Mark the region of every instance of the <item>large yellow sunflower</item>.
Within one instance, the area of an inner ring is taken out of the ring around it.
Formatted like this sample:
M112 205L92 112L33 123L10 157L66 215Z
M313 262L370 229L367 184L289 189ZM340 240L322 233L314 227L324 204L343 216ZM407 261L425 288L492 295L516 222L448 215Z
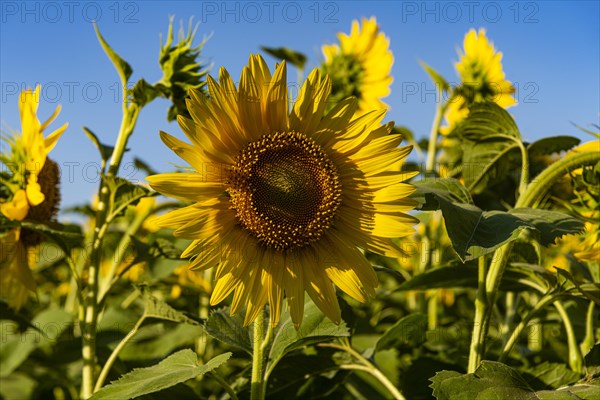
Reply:
M388 107L381 99L389 95L392 81L391 71L394 59L392 53L389 49L389 40L384 34L380 32L375 17L368 19L362 18L362 28L357 20L353 21L350 34L338 33L339 44L324 45L322 49L325 59L322 69L324 73L330 75L333 86L330 101L334 104L352 95L358 98L358 107L357 114L362 115L370 111Z
M0 160L7 168L0 176L0 218L21 221L27 218L42 222L50 221L56 214L60 197L58 185L59 173L57 164L48 158L47 154L52 150L67 127L65 124L44 138L43 133L46 128L56 117L60 110L60 105L48 120L42 124L37 117L40 92L39 84L34 91L30 89L21 92L19 99L19 107L21 122L21 133L16 133L10 138L5 139L11 148L10 154L0 154ZM41 238L36 232L16 227L9 229L0 229L0 288L2 297L7 299L10 306L19 309L27 298L29 291L35 291L35 283L27 260L36 254L29 250L38 244Z
M389 239L412 234L416 218L403 213L415 207L413 201L406 197L415 189L403 181L407 175L390 168L407 157L412 147L398 147L402 139L401 135L390 135L393 123L380 126L386 110L372 111L353 120L358 101L354 98L340 102L329 113L323 114L331 88L330 79L314 69L306 80L293 107L289 110L285 63L278 65L273 75L262 58L253 55L244 69L237 89L226 69L221 68L218 84L212 77L208 78L209 98L192 89L187 107L193 119L177 118L191 145L161 131L161 137L165 144L192 166L193 172L159 174L146 178L158 193L195 203L157 218L158 226L175 229L175 236L193 240L181 257L193 257L190 262L192 269L204 269L216 266L216 280L210 304L220 303L234 291L231 308L232 315L247 306L245 322L250 324L268 302L272 325L279 321L284 294L287 299L293 321L298 327L302 321L305 290L322 311L334 322L340 322L340 311L333 284L362 303L374 294L379 280L360 248L390 256L399 256L400 250Z
M439 130L445 135L453 130L456 125L467 117L469 105L476 102L491 101L505 108L511 107L517 103L512 94L516 91L511 82L506 80L501 61L502 53L495 50L493 43L489 42L486 36L485 29L480 29L478 33L472 28L464 37L464 53L460 54L460 60L454 65L461 80L457 95L452 100L445 113L446 125Z

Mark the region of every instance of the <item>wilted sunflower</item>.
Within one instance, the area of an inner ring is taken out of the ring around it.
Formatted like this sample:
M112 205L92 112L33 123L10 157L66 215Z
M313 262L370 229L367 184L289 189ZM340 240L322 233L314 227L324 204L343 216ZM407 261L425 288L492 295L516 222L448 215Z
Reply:
M362 115L370 111L388 107L381 99L389 95L392 81L391 71L394 59L392 53L389 49L389 39L380 31L375 18L370 19L362 18L362 28L357 20L353 21L350 34L339 33L338 37L340 44L324 45L322 49L325 59L322 69L324 73L329 75L332 81L332 94L329 100L334 104L351 96L358 97L358 107L357 114Z
M462 82L457 89L457 96L453 98L446 111L445 116L447 125L440 129L443 134L451 132L458 123L466 118L468 114L468 106L477 102L491 101L505 108L515 105L516 101L513 96L515 89L510 82L506 80L501 61L502 53L496 51L492 43L488 41L484 29L480 29L478 33L472 28L464 37L464 53L460 55L460 60L454 65Z
M330 79L315 68L306 80L291 111L289 111L285 63L278 65L272 76L262 57L250 56L249 65L243 68L238 89L225 69L220 69L219 84L209 76L209 98L193 90L187 107L193 119L179 118L180 126L192 144L185 143L163 132L161 137L165 144L192 166L193 172L154 175L146 178L158 193L196 203L157 218L158 226L176 229L175 236L194 240L181 257L196 256L190 262L192 269L204 269L218 265L211 304L219 303L235 290L231 308L232 315L247 305L246 323L253 321L268 301L270 308L270 317L273 325L279 321L284 292L297 327L302 321L305 289L321 310L333 321L340 322L340 310L332 282L349 295L362 302L374 294L379 279L359 248L391 256L399 256L399 249L388 239L410 235L417 220L402 212L414 208L413 201L406 198L415 188L402 182L408 175L389 168L409 155L411 146L397 148L403 137L390 134L392 123L380 126L386 110L373 111L352 120L357 107L356 98L348 99L338 104L325 116L324 111L331 88Z
M48 158L47 154L51 151L66 128L67 123L44 138L43 131L56 117L60 110L60 105L48 120L42 124L37 117L40 92L39 84L34 91L30 89L22 92L19 98L19 107L21 122L21 133L15 133L12 138L5 139L11 148L10 154L0 154L0 160L8 169L0 175L0 217L13 221L20 221L27 219L43 222L51 221L56 214L60 200L59 183L59 173L57 164ZM41 242L41 236L30 230L17 227L0 231L0 286L2 297L6 298L11 306L19 309L26 299L28 291L35 291L35 283L29 267L28 259L36 254L28 250Z

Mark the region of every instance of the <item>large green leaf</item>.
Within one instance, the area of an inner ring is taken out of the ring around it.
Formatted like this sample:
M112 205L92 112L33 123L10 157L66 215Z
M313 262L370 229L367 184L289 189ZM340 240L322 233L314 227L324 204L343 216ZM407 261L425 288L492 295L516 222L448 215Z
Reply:
M2 321L0 325L0 329L3 333L3 339L0 343L0 377L5 377L9 375L26 360L31 353L38 348L53 345L62 332L71 325L72 318L70 314L61 309L56 309L52 308L41 312L32 321L33 327L29 327L25 332L21 333L19 331L18 325L11 321Z
M502 245L515 240L523 230L528 229L533 232L534 236L542 244L546 246L553 243L555 239L566 234L575 234L581 232L584 226L582 222L567 214L547 210L524 208L513 209L509 212L495 211L484 211L473 205L453 202L445 195L431 191L425 194L425 204L438 204L442 212L446 228L454 249L459 257L463 262L471 260L492 252Z
M463 374L453 371L440 371L431 379L434 398L441 400L467 399L478 400L496 399L529 400L533 399L562 400L590 399L598 397L577 397L591 392L588 385L579 393L578 385L570 387L564 387L559 390L552 390L534 391L517 371L508 366L498 362L482 361L481 365L472 374Z
M433 289L470 288L477 288L478 284L477 282L478 266L471 263L463 265L447 266L429 270L414 277L398 286L394 291L423 291ZM518 291L528 289L526 282L529 278L528 274L508 268L503 275L500 290Z
M425 210L436 210L440 209L440 205L436 198L441 198L451 203L458 202L456 203L473 204L472 198L466 187L462 185L459 181L453 178L427 178L420 181L410 182L416 187L416 191L410 196L421 204L420 209ZM428 202L426 195L427 193L436 195L432 197L430 196Z
M80 226L73 224L69 224L67 225L54 222L43 222L24 221L19 223L18 223L21 227L33 230L42 234L58 245L65 254L70 254L75 247L82 247L84 238Z
M540 390L550 389L554 389L577 382L580 378L581 375L569 369L565 364L559 363L551 363L547 361L526 369L521 369L521 374L527 381L532 388Z
M131 66L125 61L113 50L100 33L98 26L94 23L94 28L99 41L103 49L117 70L123 86L126 86L129 78L133 72Z
M243 326L244 317L239 313L233 316L229 316L229 308L222 308L212 312L206 322L204 327L207 333L216 339L228 344L239 348L251 355L252 353L252 344L248 327Z
M91 398L92 400L111 399L132 399L147 394L157 392L175 385L203 375L217 368L224 363L230 358L231 353L224 353L212 359L205 364L201 364L196 353L189 349L185 349L173 354L156 365L146 368L136 369L122 376L119 380L112 382L94 394Z
M550 137L545 137L532 143L527 146L527 150L530 157L543 156L554 154L569 150L580 143L580 139L569 136L554 136Z
M514 166L510 156L512 152L517 153L519 146L516 141L520 141L520 133L512 117L502 107L490 102L476 103L469 107L469 115L460 126L459 134L462 139L463 147L462 172L467 187L474 193L480 193L491 183L505 179Z
M272 370L279 361L288 353L296 349L313 344L325 341L331 340L337 337L344 337L349 336L349 331L346 325L343 321L338 325L335 324L324 315L312 301L306 301L305 306L303 321L299 329L296 329L288 312L284 312L281 319L282 321L275 330L272 344L269 352L267 370Z
M568 234L577 234L582 232L585 227L582 221L568 214L549 210L529 208L516 208L509 211L510 214L516 216L520 219L534 226L539 232L538 240L542 245L547 246L554 243L556 239Z
M375 348L376 351L388 350L400 346L402 347L415 348L419 347L426 339L425 334L427 330L427 316L420 313L414 313L404 317L399 320L383 334L377 342Z

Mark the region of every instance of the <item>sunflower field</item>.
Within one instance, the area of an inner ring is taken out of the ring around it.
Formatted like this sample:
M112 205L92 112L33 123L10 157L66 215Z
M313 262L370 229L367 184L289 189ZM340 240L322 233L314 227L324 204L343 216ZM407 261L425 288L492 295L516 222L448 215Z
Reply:
M503 55L485 28L473 27L456 39L455 76L443 76L436 66L420 61L441 99L431 111L431 131L422 135L390 120L387 99L392 98L392 64L403 61L390 50L390 39L375 17L359 17L320 47L322 56L313 70L305 70L309 56L288 47L261 47L247 52L248 61L241 71L206 63L205 42L195 37L200 24L174 33L172 18L157 56L162 77L153 84L142 78L132 83L132 68L99 24L94 24L98 48L113 65L124 95L111 117L121 121L115 141L95 132L94 126L73 127L59 105L49 117L40 115L42 85L27 86L18 92L19 129L2 130L0 188L0 399L367 399L600 399L600 125L583 123L573 129L588 140L568 135L549 135L526 142L511 111L518 106L517 89L503 69ZM61 209L61 166L52 159L55 149L69 146L69 135L85 134L97 150L95 157L101 168L96 193L86 204ZM153 131L164 143L157 152L173 152L179 161L159 168L130 144L144 108L161 98L165 120L176 121L171 132ZM145 175L141 182L130 181L122 169L126 152L135 153L135 167Z

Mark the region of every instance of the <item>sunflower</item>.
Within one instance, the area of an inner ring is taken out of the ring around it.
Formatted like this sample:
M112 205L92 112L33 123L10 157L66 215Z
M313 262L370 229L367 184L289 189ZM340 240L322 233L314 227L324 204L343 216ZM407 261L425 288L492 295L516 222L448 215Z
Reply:
M323 45L322 50L325 60L321 68L324 73L329 75L332 81L332 94L330 98L331 103L335 104L351 96L358 97L358 106L357 115L362 115L372 110L387 108L387 105L380 99L389 95L392 81L391 71L394 59L392 53L389 49L389 40L384 34L379 32L379 27L374 16L370 19L362 18L362 28L357 20L353 21L350 34L338 33L339 44Z
M0 161L8 168L0 177L0 217L13 221L28 219L44 222L52 220L56 214L60 197L58 185L59 177L58 165L47 157L68 125L62 126L44 138L43 132L56 117L60 110L60 105L48 120L42 124L37 118L40 90L39 84L34 91L30 89L21 92L19 99L19 107L21 122L21 133L15 133L11 138L5 139L11 148L10 154L0 154ZM35 283L27 260L35 253L28 251L42 241L40 235L32 230L15 227L0 233L0 287L2 294L14 308L20 308L26 299L29 291L35 291Z
M417 219L402 212L414 209L414 202L406 197L414 190L414 186L401 182L410 176L390 168L407 157L412 147L398 147L402 139L401 135L390 135L393 123L380 125L386 110L372 111L353 119L358 106L355 97L338 103L328 114L323 113L331 90L331 80L314 69L304 83L293 107L289 111L285 61L277 66L273 76L261 56L251 55L248 66L244 68L237 89L227 71L221 67L218 84L212 77L208 77L209 97L192 89L188 105L192 120L181 116L177 119L191 145L161 131L162 141L192 166L192 172L153 175L147 178L153 188L161 194L194 203L156 218L157 226L175 229L174 236L194 240L181 256L191 258L189 267L200 271L217 265L211 305L217 304L234 292L231 307L232 316L246 306L245 324L252 322L267 302L270 308L270 319L273 326L279 321L284 295L287 299L291 315L297 328L302 322L305 290L318 307L334 322L340 322L340 311L333 284L352 297L362 302L375 295L378 278L360 248L393 257L401 255L401 250L389 239L411 235Z
M461 83L446 110L445 117L447 125L439 130L444 134L451 132L457 124L466 118L468 114L468 106L477 102L491 101L505 108L515 105L516 101L512 95L516 91L511 82L506 80L501 61L502 53L496 51L492 43L488 41L484 29L480 29L478 33L472 28L464 37L464 53L460 54L460 60L454 65L462 82Z

